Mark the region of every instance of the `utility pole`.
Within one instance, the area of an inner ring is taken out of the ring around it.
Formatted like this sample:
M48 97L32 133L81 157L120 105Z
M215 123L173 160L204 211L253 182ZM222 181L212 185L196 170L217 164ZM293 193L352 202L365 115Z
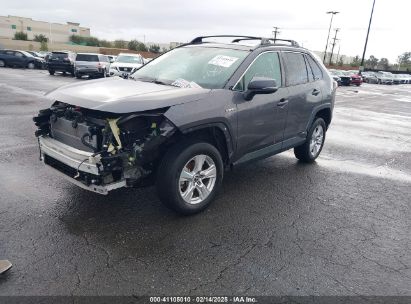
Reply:
M275 43L277 37L278 36L276 35L280 33L279 28L280 27L273 27L274 29L272 33L273 33L274 43Z
M338 28L336 28L335 31L335 35L333 39L332 48L330 57L329 61L329 65L333 64L332 63L332 60L334 48L336 44L337 38L336 39L337 35L337 34L340 29Z
M331 17L329 29L327 38L324 54L323 61L325 64L327 51L328 46L330 33L333 19L334 15L340 13L336 11L330 11L328 12L327 13L327 14L331 14Z
M341 42L339 44L339 46L337 56L336 62L338 66L339 59L340 51ZM342 40L339 39L339 41L340 41Z
M373 2L372 9L369 21L368 30L367 32L366 39L363 52L360 68L360 73L364 66L364 62L365 56L368 40L370 29L371 24L373 15L374 8L375 4L375 0L373 0Z

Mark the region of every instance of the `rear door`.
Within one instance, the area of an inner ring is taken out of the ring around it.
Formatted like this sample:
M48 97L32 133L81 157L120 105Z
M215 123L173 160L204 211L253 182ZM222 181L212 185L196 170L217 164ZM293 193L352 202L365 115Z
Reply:
M315 77L304 52L282 52L283 60L285 65L286 75L286 81L289 94L288 101L289 99L288 111L284 133L284 137L283 148L288 148L305 140L306 136L308 121L309 123L314 107L322 103L322 89L320 82L322 75L320 77L317 70Z

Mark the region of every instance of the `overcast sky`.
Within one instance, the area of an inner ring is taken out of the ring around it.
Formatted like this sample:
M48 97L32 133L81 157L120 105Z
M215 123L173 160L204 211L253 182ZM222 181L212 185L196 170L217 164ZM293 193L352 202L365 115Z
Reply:
M246 1L238 0L208 0L204 1L190 0L173 1L161 0L121 0L117 1L91 0L78 1L74 0L21 0L19 1L2 1L0 15L14 15L28 17L38 20L64 23L68 21L78 22L83 26L90 27L92 36L107 39L138 39L142 41L145 34L146 41L166 43L172 41L186 42L198 35L223 34L242 34L264 36L272 36L272 26L278 26L281 32L278 37L296 40L311 50L324 51L330 19L326 12L332 10L341 12L334 17L333 28L340 28L338 35L342 54L353 56L362 54L372 4L372 0L253 0ZM366 56L373 55L378 58L386 57L393 63L399 54L411 50L411 24L410 20L411 0L376 0L375 8ZM335 52L339 51L337 45Z

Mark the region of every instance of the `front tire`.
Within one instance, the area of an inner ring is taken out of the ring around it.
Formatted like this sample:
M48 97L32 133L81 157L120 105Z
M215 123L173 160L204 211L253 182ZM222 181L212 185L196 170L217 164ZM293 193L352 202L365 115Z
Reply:
M308 133L305 143L299 146L294 148L294 153L297 159L303 162L310 163L314 162L321 152L325 141L326 130L326 126L325 121L321 118L317 118L313 123Z
M156 186L158 195L163 204L177 212L186 215L198 213L208 207L214 199L223 179L223 162L219 151L212 145L206 142L193 141L192 140L181 143L178 143L166 153L158 169Z
M49 74L52 75L56 74L55 73L55 71L53 70L49 70Z
M34 69L35 68L35 64L33 62L29 62L27 65L27 68L30 69Z

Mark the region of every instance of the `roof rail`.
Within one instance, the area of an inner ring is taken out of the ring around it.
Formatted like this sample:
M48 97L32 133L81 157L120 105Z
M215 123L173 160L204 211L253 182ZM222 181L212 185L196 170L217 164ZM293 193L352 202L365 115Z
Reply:
M209 36L200 36L195 38L189 43L187 44L199 44L203 43L203 39L206 38L230 38L228 37L234 38L236 38L231 41L233 43L237 43L241 41L252 40L261 40L260 45L264 45L275 44L277 40L278 41L286 42L290 43L291 46L295 47L299 47L299 45L295 40L283 39L278 39L259 37L252 36L232 35L213 35Z
M285 39L281 39L275 38L277 39L269 38L264 38L265 40L269 40L268 41L264 41L265 42L264 44L270 44L270 40L271 42L272 40L275 45L276 41L278 41L287 42L291 44L291 46L297 47L301 47L300 46L295 40ZM262 44L263 44L263 40L262 41L261 45Z
M261 40L261 37L248 36L238 35L212 35L210 36L200 36L193 39L190 43L191 44L197 44L202 43L204 38L226 38L230 37L245 38L247 39L241 39L238 41L245 40Z

